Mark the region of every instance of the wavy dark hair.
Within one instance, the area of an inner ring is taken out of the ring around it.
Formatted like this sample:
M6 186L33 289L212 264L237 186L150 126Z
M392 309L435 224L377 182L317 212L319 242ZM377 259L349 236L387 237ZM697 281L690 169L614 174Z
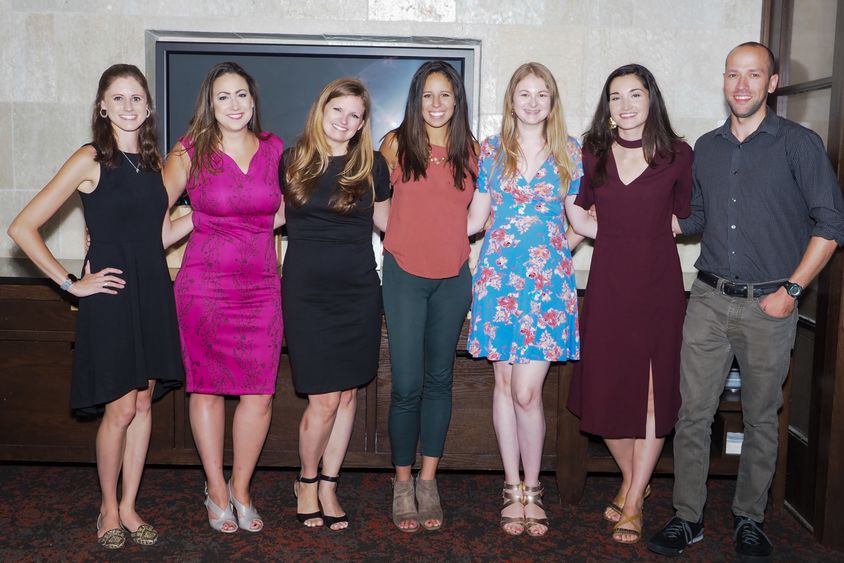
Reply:
M431 151L422 109L422 100L426 79L433 74L442 74L451 85L455 103L454 112L448 124L448 161L451 166L455 188L464 190L464 180L468 174L474 183L476 175L471 164L477 159L476 141L471 131L469 120L467 99L462 79L451 65L443 61L429 61L420 66L412 78L408 94L403 121L399 126L391 132L395 137L397 144L397 161L402 170L402 180L406 182L425 177Z
M104 100L105 93L114 81L119 78L134 78L143 89L150 114L138 129L140 158L139 166L146 169L155 170L160 170L162 163L162 159L158 144L157 131L155 123L155 109L146 78L136 66L128 64L114 64L104 71L99 80L96 97L92 107L92 115L91 120L93 145L96 151L95 161L100 162L111 168L117 167L122 159L117 144L111 121L108 116L104 117L100 114L101 104Z
M310 109L303 133L287 157L285 201L294 208L302 206L310 199L319 178L328 168L331 152L323 130L325 107L335 98L347 96L359 97L364 107L362 119L363 125L349 141L344 167L330 200L330 207L340 213L347 213L353 210L366 191L372 192L374 201L374 181L372 175L374 155L370 126L371 104L369 93L361 81L351 78L340 78L326 85Z
M642 141L645 160L652 166L655 157L674 159L675 153L674 144L683 139L672 129L663 98L653 75L647 68L638 64L629 64L620 67L611 72L606 80L590 127L584 136L584 145L596 156L596 165L592 182L596 187L606 182L606 168L608 155L617 134L609 125L611 115L609 107L610 87L613 80L622 76L635 75L649 94L648 116L644 126Z
M214 114L213 103L213 87L216 80L226 74L236 74L244 79L254 104L251 118L247 126L248 130L260 139L266 139L260 124L260 108L257 84L253 77L249 74L238 64L234 62L221 62L212 67L204 78L197 96L194 112L186 134L195 150L191 162L191 177L196 178L201 171L214 173L220 162L221 133Z

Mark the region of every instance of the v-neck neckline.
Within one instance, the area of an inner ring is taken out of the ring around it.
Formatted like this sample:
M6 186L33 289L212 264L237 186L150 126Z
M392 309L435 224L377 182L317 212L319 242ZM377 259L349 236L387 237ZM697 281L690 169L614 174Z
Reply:
M616 177L617 177L621 185L626 188L631 186L644 176L644 175L649 169L651 165L646 165L646 167L634 178L628 183L624 182L621 177L617 161L614 152L610 148L610 153L612 157L613 166L615 170Z
M251 165L257 155L260 151L261 147L261 140L257 139L258 144L256 150L250 157L245 171L241 168L236 159L224 151L220 151L233 162L236 168L240 171L242 175L247 176L251 169Z
M548 157L544 160L542 162L540 166L529 179L523 174L517 170L519 177L526 183L528 187L531 187L533 181L537 176L541 170L543 170L548 163L553 157L553 154L549 153Z

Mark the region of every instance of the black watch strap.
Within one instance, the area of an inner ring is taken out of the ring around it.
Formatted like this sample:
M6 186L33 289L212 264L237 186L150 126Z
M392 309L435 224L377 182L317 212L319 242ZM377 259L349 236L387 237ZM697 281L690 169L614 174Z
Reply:
M788 295L796 299L802 295L804 288L798 284L787 280L782 283L782 285L786 290Z

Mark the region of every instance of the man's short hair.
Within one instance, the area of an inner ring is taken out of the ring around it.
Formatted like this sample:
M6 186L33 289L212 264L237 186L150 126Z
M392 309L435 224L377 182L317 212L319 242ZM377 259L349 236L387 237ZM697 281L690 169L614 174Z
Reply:
M739 48L746 47L755 47L764 49L767 54L768 60L767 68L768 66L769 77L777 73L777 67L775 57L770 48L760 42L750 41L741 44L732 49L728 55L731 54Z

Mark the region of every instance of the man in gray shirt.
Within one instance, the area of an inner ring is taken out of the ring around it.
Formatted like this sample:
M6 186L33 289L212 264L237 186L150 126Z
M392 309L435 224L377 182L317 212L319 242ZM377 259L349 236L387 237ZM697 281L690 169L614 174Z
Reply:
M682 401L673 444L675 481L673 497L675 516L647 544L651 550L664 555L676 555L703 538L703 510L705 506L711 426L734 354L741 369L744 437L732 511L735 517L735 548L742 560L768 560L773 547L761 528L777 457L778 411L782 404L782 385L786 377L797 324L797 299L826 264L839 244L844 244L844 200L818 134L777 115L766 106L767 95L775 91L778 81L773 54L760 43L745 43L731 50L726 61L722 87L732 115L722 126L698 139L695 148L692 212L689 219L674 221L675 234L702 233L701 255L696 264L699 273L691 291L683 333L680 385Z

